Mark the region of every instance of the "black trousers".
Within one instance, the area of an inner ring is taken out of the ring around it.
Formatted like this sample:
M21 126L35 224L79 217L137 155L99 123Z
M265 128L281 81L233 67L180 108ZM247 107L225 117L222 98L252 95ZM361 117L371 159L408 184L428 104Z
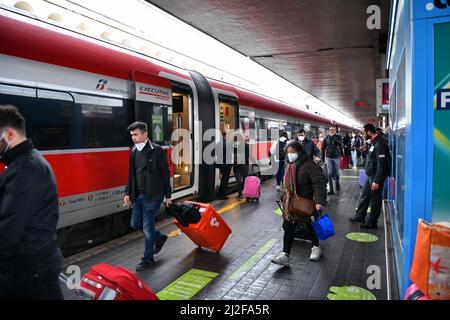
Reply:
M226 189L229 181L232 165L224 164L222 165L220 165L219 170L220 170L221 178L219 189L219 197L225 197L226 195Z
M356 212L357 217L365 218L370 204L371 212L367 222L370 224L376 224L381 213L382 205L382 199L384 183L385 182L381 183L378 190L372 190L372 184L374 180L374 176L367 176L366 182L363 188L360 200Z
M60 272L43 273L30 270L23 270L19 271L15 270L0 270L0 300L64 300L58 277Z
M292 245L295 237L295 232L296 224L299 222L294 222L283 220L283 226L282 226L284 231L283 246L283 252L290 254ZM312 221L308 217L301 221L304 222L306 226L309 231L309 234L310 238L306 240L311 240L313 244L313 246L319 246L319 241L312 226Z
M238 195L241 196L243 191L245 179L247 177L248 173L248 166L246 165L234 165L233 167L235 178L236 178Z

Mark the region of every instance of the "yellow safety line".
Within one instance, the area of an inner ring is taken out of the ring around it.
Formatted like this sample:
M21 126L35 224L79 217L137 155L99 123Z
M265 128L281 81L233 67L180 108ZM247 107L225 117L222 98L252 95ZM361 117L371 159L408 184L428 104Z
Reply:
M243 200L236 201L218 210L217 211L217 212L219 215L224 213L246 202L247 200L245 199L241 199ZM171 232L167 235L169 238L174 237L180 234L181 230L179 229L177 229Z

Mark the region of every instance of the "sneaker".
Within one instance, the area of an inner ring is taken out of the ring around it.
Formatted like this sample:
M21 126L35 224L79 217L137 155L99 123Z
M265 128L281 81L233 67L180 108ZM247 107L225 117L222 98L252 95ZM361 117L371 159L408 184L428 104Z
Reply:
M340 191L341 188L339 183L337 183L336 186L336 191Z
M277 185L276 188L277 191L280 191L281 190L281 186Z
M319 261L321 254L321 248L317 246L313 246L312 249L311 255L310 256L310 260L313 261Z
M155 244L154 250L154 254L158 254L161 250L166 241L167 241L168 237L169 236L163 235L162 236L161 240L156 243Z
M138 272L140 272L148 269L154 265L155 264L155 260L152 258L144 258L146 257L142 258L141 262L137 265L136 270Z
M334 191L331 191L326 194L328 195L334 195Z
M353 170L357 170L357 166L353 166Z
M286 252L281 252L278 256L271 260L272 263L284 266L289 266L289 257Z

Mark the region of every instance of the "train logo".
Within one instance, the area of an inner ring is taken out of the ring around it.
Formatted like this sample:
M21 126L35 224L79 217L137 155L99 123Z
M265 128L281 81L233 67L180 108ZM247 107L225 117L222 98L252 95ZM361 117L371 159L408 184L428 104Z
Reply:
M97 84L96 89L100 91L104 91L106 87L107 83L108 85L108 80L104 79L100 79Z

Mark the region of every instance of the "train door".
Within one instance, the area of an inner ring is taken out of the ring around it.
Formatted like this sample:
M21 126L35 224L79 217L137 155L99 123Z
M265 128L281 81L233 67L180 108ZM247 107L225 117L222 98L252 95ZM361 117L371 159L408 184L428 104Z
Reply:
M179 84L174 84L172 96L173 106L173 130L175 134L173 135L174 141L172 141L175 153L174 156L175 161L174 166L174 190L181 190L193 186L194 178L194 170L193 161L194 157L193 148L193 101L191 88L187 86Z
M239 129L239 107L237 99L235 97L219 94L219 114L220 118L219 127L221 132L226 131L229 133L228 136L229 139L230 132L234 132L235 130ZM231 177L234 182L234 172L232 168L230 175L230 179ZM234 143L230 139L229 142Z

